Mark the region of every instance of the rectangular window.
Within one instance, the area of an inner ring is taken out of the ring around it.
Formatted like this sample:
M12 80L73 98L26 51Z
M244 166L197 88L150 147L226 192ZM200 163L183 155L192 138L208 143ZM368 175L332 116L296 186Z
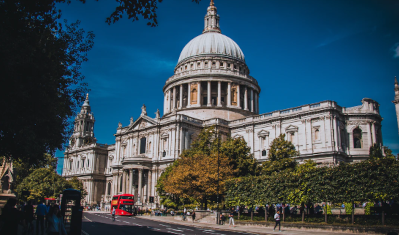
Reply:
M146 153L146 138L144 137L140 139L140 154L142 154Z

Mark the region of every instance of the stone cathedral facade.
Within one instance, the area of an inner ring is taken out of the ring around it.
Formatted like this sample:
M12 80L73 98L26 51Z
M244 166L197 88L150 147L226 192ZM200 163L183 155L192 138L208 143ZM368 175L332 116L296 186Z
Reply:
M256 79L250 76L250 71L245 61L244 55L239 46L230 38L222 34L219 25L220 18L212 0L204 20L205 27L202 34L191 40L184 48L181 53L174 71L174 75L167 79L163 88L164 96L163 116L157 111L154 118L149 116L143 104L141 116L134 121L132 117L128 126L118 125L115 135L115 144L109 145L98 144L94 136L94 118L90 108L88 96L75 120L75 127L69 146L65 152L63 177L68 178L76 176L83 181L88 193L83 202L90 205L100 204L108 208L112 195L127 193L134 194L137 205L150 206L148 197L153 196L155 201L154 207L159 205L159 199L155 188L157 180L168 165L177 159L182 151L189 148L192 142L204 127L216 125L224 141L227 137L244 138L258 162L266 161L271 141L281 134L286 134L286 138L293 143L300 154L296 159L299 163L309 158L320 164L337 164L342 161L347 162L359 161L367 158L370 146L375 143L382 144L381 125L382 118L379 113L379 104L372 99L364 98L358 106L348 108L342 107L333 101L323 101L292 108L259 114L259 95L261 91Z

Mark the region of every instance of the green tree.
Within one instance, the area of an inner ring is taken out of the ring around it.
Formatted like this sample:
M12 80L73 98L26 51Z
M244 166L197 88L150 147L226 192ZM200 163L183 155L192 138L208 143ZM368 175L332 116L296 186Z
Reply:
M390 150L387 146L383 146L384 153L386 158L395 159L396 159L395 155L393 154L391 148Z
M243 176L254 175L256 171L258 165L257 161L250 152L251 149L248 146L246 142L243 138L237 138L233 139L229 137L225 142L221 143L219 152L229 157L230 163L233 167L233 169L238 169L235 172L234 176L237 177Z
M383 157L382 151L380 145L377 143L375 143L370 147L369 152L369 158L372 159L382 159Z
M285 134L281 134L281 135L273 140L271 144L269 152L267 161L263 162L262 167L262 174L270 175L275 172L288 171L293 171L297 164L294 158L300 154L295 150L295 146L289 141L285 139Z
M68 188L72 188L80 190L82 194L82 198L87 195L87 193L83 186L82 182L77 179L76 177L70 180L66 180L62 177L56 173L53 167L49 167L47 168L42 168L36 169L23 180L17 187L17 191L18 195L20 195L19 199L23 201L32 200L40 201L44 198L57 198L64 190ZM22 191L29 191L31 195L22 195Z

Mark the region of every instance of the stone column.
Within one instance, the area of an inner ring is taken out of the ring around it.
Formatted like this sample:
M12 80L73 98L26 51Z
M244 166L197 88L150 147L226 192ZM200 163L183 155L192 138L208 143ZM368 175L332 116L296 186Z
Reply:
M169 113L171 110L171 91L169 88L168 93L168 102L167 107Z
M375 132L377 132L375 124L375 122L372 122L372 126L373 138L373 145L375 142L376 144L378 140L377 139L377 133Z
M367 123L368 133L368 148L370 148L372 146L373 142L372 131L371 124L372 126L371 122L369 123ZM362 148L364 147L363 145ZM363 144L364 146L364 143Z
M200 106L201 106L201 82L198 82L198 86L197 101L197 105Z
M148 180L148 192L147 196L148 194L147 198L149 199L150 196L153 196L152 189L153 182L152 181L152 171L150 170L148 170L148 178L147 176Z
M123 180L122 193L126 193L127 178L127 175L125 170L123 170Z
M221 107L222 106L221 99L221 81L219 81L218 84L218 95L217 102L217 106Z
M240 99L240 86L241 85L237 84L237 107L241 108Z
M244 110L248 111L248 99L247 86L245 86L244 95Z
M255 98L254 99L255 103L254 107L255 109L255 113L258 114L259 113L258 108L258 93L256 91L254 92Z
M250 106L250 111L253 112L254 112L254 100L253 89L251 89L250 98L250 103L251 101Z
M192 84L188 83L188 95L187 108L191 106L191 85Z
M180 96L179 101L180 99L179 105L179 109L182 109L183 105L183 85L180 85Z
M130 179L129 184L129 192L128 190L129 194L134 194L132 193L133 181L134 183L133 178L133 169L129 169L130 176L129 179Z
M108 182L106 179L105 185L106 183L105 188L105 196L109 195L108 194Z
M211 83L209 80L207 83L207 106L212 106L211 101Z
M173 87L173 97L172 110L175 110L176 108L176 102L177 104L176 99L176 87Z
M139 173L138 180L138 202L141 203L142 193L142 179L143 169L138 169L138 175Z
M231 105L231 82L228 82L228 86L227 97L227 106L230 107Z

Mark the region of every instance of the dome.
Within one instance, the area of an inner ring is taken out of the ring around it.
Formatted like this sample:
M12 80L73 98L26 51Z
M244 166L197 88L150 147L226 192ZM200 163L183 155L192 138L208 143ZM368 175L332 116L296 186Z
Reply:
M245 62L245 58L243 53L239 46L230 38L220 33L212 32L208 32L200 35L191 40L184 48L181 53L179 58L178 63L182 61L187 58L200 55L206 55L208 54L225 56L240 60Z

